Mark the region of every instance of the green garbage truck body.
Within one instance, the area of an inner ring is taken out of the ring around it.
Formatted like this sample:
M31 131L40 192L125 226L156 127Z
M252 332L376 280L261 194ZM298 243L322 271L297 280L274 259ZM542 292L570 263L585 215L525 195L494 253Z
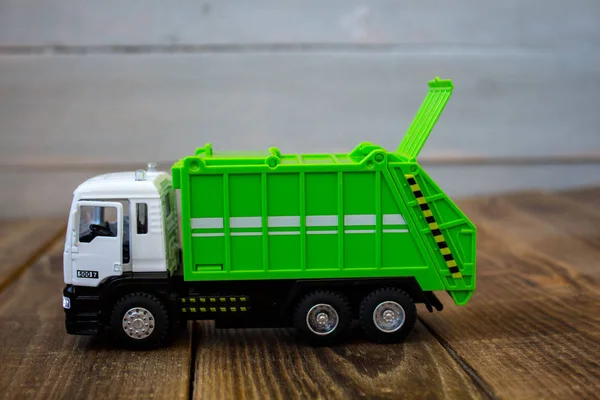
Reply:
M181 191L182 240L184 276L186 281L414 277L423 291L447 290L458 305L466 304L475 287L475 227L417 163L416 157L450 94L452 87L448 81L432 81L430 95L398 150L389 151L367 142L361 144L348 154L282 154L278 148L272 148L263 155L214 154L210 144L197 150L196 154L179 161L173 168L173 185Z
M416 322L416 303L441 311L443 307L435 292L446 291L456 305L465 305L475 290L476 228L417 162L417 157L454 89L449 79L429 81L429 92L398 148L391 151L365 141L346 154L289 154L273 147L262 153L218 153L208 144L174 163L170 174L140 170L133 175L107 175L86 180L75 192L67 231L64 260L65 282L63 297L68 334L94 334L107 327L119 341L133 348L152 348L164 343L179 320L216 320L216 327L293 327L312 343L330 344L342 337L356 319L368 337L376 342L397 342L407 337Z

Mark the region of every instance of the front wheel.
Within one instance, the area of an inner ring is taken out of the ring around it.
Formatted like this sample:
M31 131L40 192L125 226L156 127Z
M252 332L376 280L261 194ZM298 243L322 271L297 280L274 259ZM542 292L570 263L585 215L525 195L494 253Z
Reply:
M112 336L116 343L125 347L135 349L149 349L159 347L167 340L169 332L169 316L166 308L162 302L156 297L147 293L132 293L121 298L115 305L112 311L110 323L110 329Z
M363 330L370 339L380 343L393 343L401 341L410 333L414 326L416 321L416 308L414 303L410 296L400 289L394 288L382 288L372 292L362 300L359 313L360 322Z

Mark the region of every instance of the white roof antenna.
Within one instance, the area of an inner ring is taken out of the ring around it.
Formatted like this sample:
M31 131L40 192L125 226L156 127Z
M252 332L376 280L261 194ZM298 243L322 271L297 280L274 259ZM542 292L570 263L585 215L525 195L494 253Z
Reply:
M138 169L135 173L135 180L138 181L145 181L146 179L146 171L145 171L142 169Z

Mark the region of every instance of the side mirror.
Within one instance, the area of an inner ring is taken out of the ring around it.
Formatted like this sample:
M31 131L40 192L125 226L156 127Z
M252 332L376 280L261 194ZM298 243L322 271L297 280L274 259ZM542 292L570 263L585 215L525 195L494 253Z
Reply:
M71 230L74 232L76 232L78 223L79 222L78 219L79 213L77 209L76 209L72 211L71 216Z

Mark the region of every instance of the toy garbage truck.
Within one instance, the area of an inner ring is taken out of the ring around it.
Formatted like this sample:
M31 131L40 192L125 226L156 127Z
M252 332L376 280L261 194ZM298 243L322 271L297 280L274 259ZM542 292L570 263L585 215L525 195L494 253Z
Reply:
M63 303L67 333L86 335L108 330L116 342L132 348L154 348L164 343L185 320L215 320L217 328L248 327L294 327L312 343L329 345L344 335L353 320L358 320L367 337L379 343L400 342L413 328L416 318L415 303L423 303L429 311L443 309L434 291L447 291L456 305L466 305L475 288L476 228L415 160L453 91L452 81L436 79L429 83L429 92L399 147L392 152L365 141L347 154L287 154L274 147L263 154L215 153L209 143L172 165L171 175L153 169L104 175L87 180L74 191L65 243Z

